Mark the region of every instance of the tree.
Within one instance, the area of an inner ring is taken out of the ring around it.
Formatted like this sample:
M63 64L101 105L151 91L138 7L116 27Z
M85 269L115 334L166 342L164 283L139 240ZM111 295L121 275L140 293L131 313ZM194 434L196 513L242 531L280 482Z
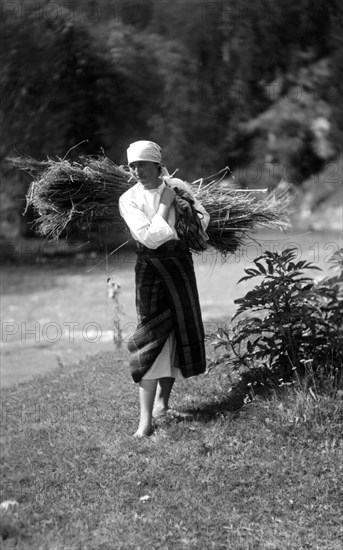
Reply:
M126 123L122 116L129 85L118 73L108 57L108 53L99 40L92 35L84 24L73 16L65 9L58 14L40 19L33 12L26 18L14 17L8 18L3 25L1 56L2 106L1 112L3 141L1 155L2 159L15 148L21 152L40 157L48 155L63 155L78 143L84 141L76 154L96 152L107 143L109 129Z

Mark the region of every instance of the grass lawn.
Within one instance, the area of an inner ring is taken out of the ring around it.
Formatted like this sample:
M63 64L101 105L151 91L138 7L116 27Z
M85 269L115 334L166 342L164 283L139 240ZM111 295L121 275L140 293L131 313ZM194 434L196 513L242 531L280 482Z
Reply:
M343 400L324 400L314 395L311 402L296 403L297 396L289 393L282 399L256 399L238 411L228 398L229 382L225 370L214 370L210 374L176 383L172 405L195 414L192 421L162 421L152 436L144 440L136 440L130 436L135 431L139 412L136 386L131 382L125 360L115 357L114 352L105 352L71 365L62 365L45 376L2 390L2 502L15 498L19 505L2 511L2 549L63 550L196 549L269 550L300 549L341 550L343 535L343 444L342 440Z

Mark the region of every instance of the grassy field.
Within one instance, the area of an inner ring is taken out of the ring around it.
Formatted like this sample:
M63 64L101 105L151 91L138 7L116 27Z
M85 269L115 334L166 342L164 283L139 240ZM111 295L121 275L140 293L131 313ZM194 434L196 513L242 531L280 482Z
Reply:
M25 550L182 550L186 549L273 550L341 550L343 537L343 442L342 438L343 400L304 391L298 386L285 389L283 394L257 398L242 408L229 396L230 378L224 366L190 380L177 382L171 405L190 413L191 419L180 422L171 419L160 421L153 435L145 440L131 438L137 426L139 411L136 387L128 375L126 350L115 351L110 340L88 345L101 352L76 361L65 359L65 337L54 343L53 354L62 353L56 369L39 357L47 342L24 341L16 334L3 345L11 364L18 364L16 378L26 382L2 388L1 435L1 503L14 500L16 504L0 507L2 548ZM53 265L49 266L27 266L26 270L11 266L5 269L4 310L11 323L92 322L109 323L106 311L106 272L96 269L87 274L84 266ZM249 260L252 250L222 266L197 258L196 267L205 322L222 322L234 312L233 299L246 291L245 285L235 286ZM338 236L315 237L301 240L301 255L326 268L331 243L338 243ZM133 309L133 263L123 257L113 271L122 285L122 303L127 320ZM85 349L75 337L76 351L81 359ZM24 368L31 348L33 369Z
M343 402L314 395L305 397L302 392L289 393L282 398L258 399L238 411L228 397L229 383L225 370L178 383L172 405L193 413L193 419L177 423L170 420L160 424L153 435L145 440L132 439L138 417L137 388L131 383L124 360L116 360L113 353L104 353L67 367L61 367L48 375L3 391L2 424L2 502L14 498L19 505L2 513L2 549L30 550L194 549L271 550L298 549L341 550L343 537L342 514L343 443L342 438Z

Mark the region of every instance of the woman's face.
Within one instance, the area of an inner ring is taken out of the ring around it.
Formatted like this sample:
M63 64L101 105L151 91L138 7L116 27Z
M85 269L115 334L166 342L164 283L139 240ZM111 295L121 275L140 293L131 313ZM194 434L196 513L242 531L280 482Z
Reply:
M159 165L153 162L147 161L138 161L130 163L130 170L138 180L141 183L148 188L149 186L153 188L158 186L161 184L161 180L159 178Z

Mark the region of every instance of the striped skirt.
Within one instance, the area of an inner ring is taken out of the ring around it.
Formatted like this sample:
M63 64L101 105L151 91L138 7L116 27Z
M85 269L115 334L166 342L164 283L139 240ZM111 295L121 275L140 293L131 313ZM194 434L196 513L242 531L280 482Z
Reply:
M137 254L137 261L135 269L136 281L136 304L138 320L138 324L135 331L128 341L128 348L130 352L130 367L133 380L138 383L155 362L171 332L174 331L176 342L176 349L174 366L180 369L183 377L186 378L204 373L206 366L206 362L204 342L204 332L192 257L189 251L181 245L174 242L163 245L156 250L152 250L142 247Z

